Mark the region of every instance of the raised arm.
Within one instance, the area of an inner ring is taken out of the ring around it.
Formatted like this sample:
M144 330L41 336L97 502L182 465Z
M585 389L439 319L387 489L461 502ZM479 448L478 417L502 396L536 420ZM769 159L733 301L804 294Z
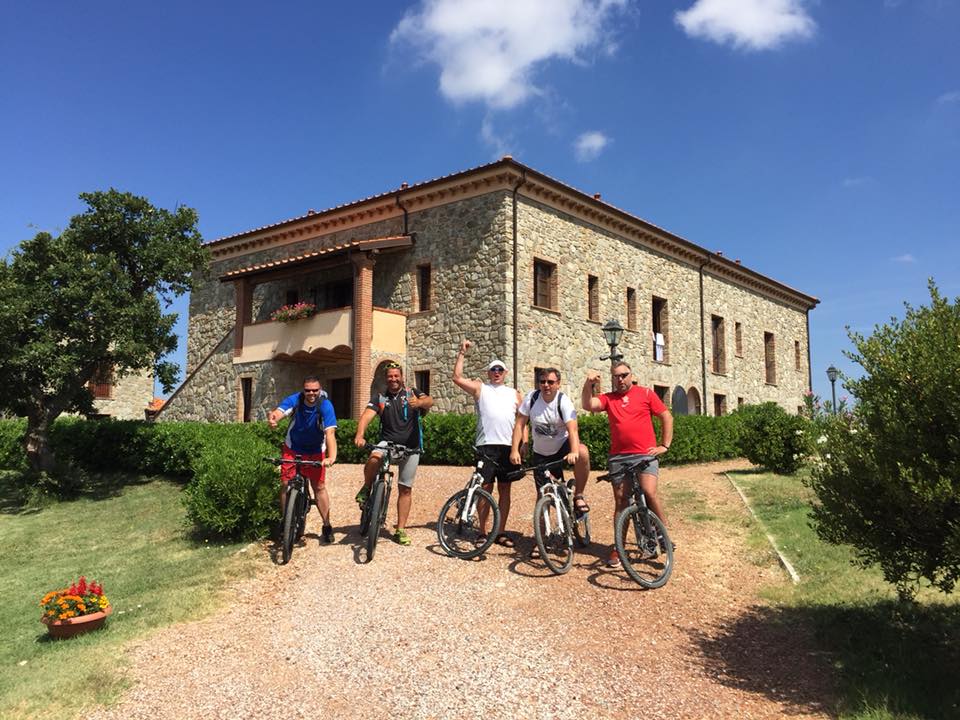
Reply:
M482 383L478 380L467 378L463 376L463 365L466 353L472 347L473 343L468 340L464 340L461 344L455 362L453 372L453 380L456 385L473 396L475 400L479 400L482 387Z
M593 395L594 384L600 380L600 372L593 370L589 370L583 385L581 399L582 409L592 412L597 412L602 410L602 404L599 398Z

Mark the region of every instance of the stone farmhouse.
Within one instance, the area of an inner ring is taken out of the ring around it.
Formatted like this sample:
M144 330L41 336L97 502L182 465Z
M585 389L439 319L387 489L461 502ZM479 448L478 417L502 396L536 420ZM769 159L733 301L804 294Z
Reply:
M467 358L466 373L483 378L490 358L502 358L513 374L507 379L523 391L534 387L536 369L552 366L562 370L564 391L577 398L586 370L606 366L599 358L608 351L600 326L615 318L626 328L619 348L644 384L654 387L676 413L723 414L743 404L773 401L796 413L810 384L809 313L818 300L658 227L507 157L489 164L334 207L209 242L213 274L191 295L186 380L158 415L161 420L249 421L262 419L283 395L297 390L304 375L318 374L340 417L358 417L389 360L401 362L409 381L433 395L437 411L468 412L473 401L450 380L460 340L471 338L477 345ZM285 323L270 319L278 308L300 302L314 304L315 315Z

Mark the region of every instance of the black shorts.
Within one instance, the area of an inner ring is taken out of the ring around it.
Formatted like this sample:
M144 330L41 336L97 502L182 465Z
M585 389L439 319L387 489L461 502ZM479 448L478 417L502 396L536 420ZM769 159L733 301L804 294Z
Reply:
M482 459L489 460L479 470L485 484L492 483L495 478L498 482L512 482L520 478L507 475L520 467L510 462L511 447L504 445L484 445L476 447L477 460Z
M533 465L539 465L549 463L559 463L554 466L549 468L551 475L555 478L561 481L563 480L563 462L565 458L570 452L569 440L568 439L557 453L550 455L541 455L535 452L533 454ZM538 487L546 481L541 471L535 474L535 481Z

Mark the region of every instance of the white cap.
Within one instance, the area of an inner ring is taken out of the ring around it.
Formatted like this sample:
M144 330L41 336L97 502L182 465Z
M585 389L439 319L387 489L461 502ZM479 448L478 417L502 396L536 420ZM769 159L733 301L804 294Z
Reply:
M500 367L507 371L507 365L502 361L498 359L493 359L489 364L487 368L488 371L494 369L492 368Z

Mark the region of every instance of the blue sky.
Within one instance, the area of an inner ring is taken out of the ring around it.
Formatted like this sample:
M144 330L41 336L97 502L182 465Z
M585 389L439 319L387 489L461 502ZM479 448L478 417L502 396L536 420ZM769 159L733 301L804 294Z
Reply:
M811 316L814 390L829 397L828 364L856 372L841 350L851 348L844 326L865 332L903 311L903 302L926 303L928 276L952 299L960 291L960 0L512 0L339 3L188 3L52 2L3 2L0 13L0 242L3 252L40 230L56 231L81 209L78 192L114 187L146 196L158 206L188 205L198 209L202 234L209 240L481 164L510 152L517 160L705 246L822 300Z

